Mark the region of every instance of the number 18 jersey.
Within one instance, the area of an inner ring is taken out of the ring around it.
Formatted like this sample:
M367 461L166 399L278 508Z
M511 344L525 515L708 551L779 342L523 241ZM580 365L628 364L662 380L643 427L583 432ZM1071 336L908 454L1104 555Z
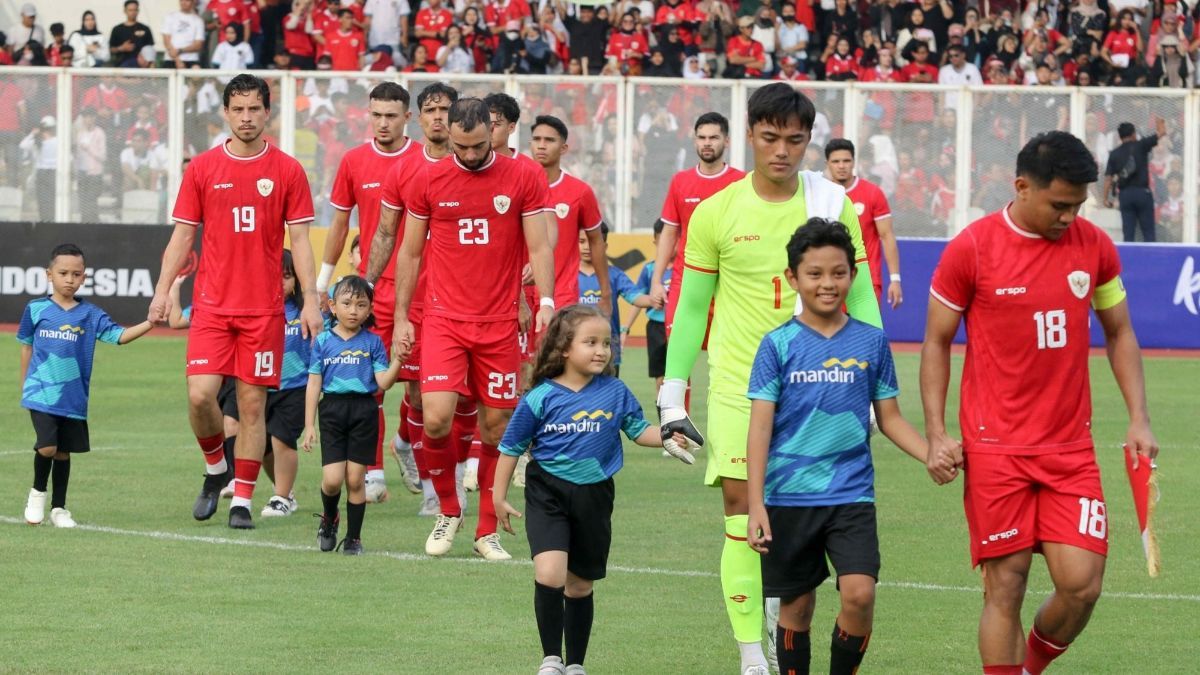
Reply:
M215 315L246 316L278 314L283 313L282 276L282 256L285 226L307 223L314 219L314 210L306 173L295 159L270 144L253 157L241 157L231 154L225 144L194 157L185 171L173 214L174 222L192 226L203 225L201 258L195 282L194 305Z
M1014 455L1035 455L1092 448L1090 387L1088 369L1090 308L1107 309L1124 299L1124 291L1096 293L1098 288L1119 284L1120 262L1112 240L1090 222L1078 217L1059 240L1052 241L1017 227L1006 208L974 222L947 245L932 279L931 293L939 302L966 316L967 348L961 387L960 424L966 451Z

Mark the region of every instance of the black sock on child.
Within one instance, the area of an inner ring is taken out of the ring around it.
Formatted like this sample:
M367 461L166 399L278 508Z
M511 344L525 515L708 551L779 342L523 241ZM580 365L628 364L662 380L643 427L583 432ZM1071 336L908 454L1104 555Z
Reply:
M70 473L71 463L69 454L66 459L54 459L52 466L52 495L51 504L52 508L65 508Z
M34 476L32 488L40 492L46 492L53 463L53 458L45 456L35 450L34 453Z
M564 587L549 587L535 581L535 591L534 604L537 623L544 656L562 656L562 645L564 629Z
M225 438L223 442L223 450L229 471L232 472L235 464L235 446L237 436L235 435Z
M361 529L365 511L365 502L356 504L347 500L347 507L348 521L346 538L350 540L356 540L361 538Z
M327 495L322 490L322 500L325 519L332 523L338 516L338 507L340 499L340 491L331 495Z
M586 596L578 598L565 597L564 629L566 661L568 665L574 664L583 665L590 638L594 615L594 593L590 593Z
M776 650L780 675L808 675L810 671L811 651L810 632L787 629L782 625L777 625L776 632Z
M870 635L860 636L851 635L842 629L835 623L831 643L831 656L830 671L831 675L853 675L863 660L869 641Z

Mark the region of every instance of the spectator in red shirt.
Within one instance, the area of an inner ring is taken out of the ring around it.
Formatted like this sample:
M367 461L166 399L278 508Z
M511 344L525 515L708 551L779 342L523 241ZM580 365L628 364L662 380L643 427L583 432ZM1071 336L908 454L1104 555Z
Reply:
M465 9L463 13L463 20L460 25L463 35L463 45L473 56L475 65L474 70L478 73L487 72L495 49L496 40L483 21L478 8L471 6Z
M612 32L606 52L606 56L611 60L615 59L619 64L623 73L629 75L637 75L641 74L643 59L649 55L649 43L638 28L637 19L634 13L628 12L622 15L617 31Z
M805 81L809 80L808 75L798 70L798 60L791 56L784 56L780 61L781 69L775 77L776 80L789 81Z
M425 47L428 55L436 55L437 51L445 44L446 31L454 21L454 16L452 12L442 7L442 0L428 0L428 6L417 13L415 24L415 35Z
M695 41L694 31L699 19L697 12L689 0L676 0L673 4L670 0L666 0L658 9L654 18L653 26L657 34L664 35L669 28L678 28L680 40L684 45L693 45Z
M1135 82L1138 72L1137 58L1142 51L1142 40L1132 10L1124 9L1117 15L1117 27L1106 36L1101 53L1101 57L1112 71L1112 84L1129 86Z
M529 4L524 0L506 0L502 2L498 0L485 4L486 23L493 35L498 35L504 31L510 21L516 21L522 25L531 20L532 12Z
M914 41L915 45L911 47L912 60L900 70L905 81L915 83L936 83L938 78L938 68L932 64L928 62L930 51L928 46L922 41ZM928 123L934 120L934 100L933 95L927 92L915 92L909 98L904 111L904 121L911 123Z
M844 36L835 35L830 38L836 40L833 50L827 49L823 57L825 65L825 80L834 81L859 80L857 59L851 51L850 41Z
M285 18L283 22L283 32L284 48L290 55L290 62L291 66L301 70L315 70L316 46L312 36L314 29L312 14L313 9L311 0L296 0L292 7L292 11Z
M1041 8L1036 11L1034 19L1034 26L1025 32L1023 39L1024 46L1028 48L1035 36L1040 36L1043 40L1047 50L1060 55L1069 52L1071 48L1071 42L1064 36L1049 25L1049 13L1045 8Z
M354 18L351 10L343 8L338 11L339 24L336 30L327 31L325 35L325 50L331 57L333 70L361 70L363 66L363 61L366 51L366 40L362 31L354 27Z
M243 0L210 0L206 6L206 12L211 12L216 23L220 35L225 34L225 28L232 23L242 24L243 30L243 35L250 35L251 24L249 15Z
M738 34L728 41L726 52L728 65L723 77L736 79L743 78L757 78L762 76L762 70L765 66L764 50L762 44L754 40L749 36L753 33L754 17L744 16L738 19Z

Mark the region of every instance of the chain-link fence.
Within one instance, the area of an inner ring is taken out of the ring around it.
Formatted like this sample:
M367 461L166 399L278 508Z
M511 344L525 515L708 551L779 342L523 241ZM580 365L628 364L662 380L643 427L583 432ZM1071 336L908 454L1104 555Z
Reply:
M858 145L858 174L879 184L891 203L898 236L947 236L1010 200L1016 153L1033 134L1053 129L1069 130L1089 144L1103 174L1121 122L1132 122L1142 135L1152 133L1156 116L1167 121L1168 132L1151 153L1150 172L1160 241L1196 241L1200 201L1200 92L1179 90L1028 87L946 87L931 85L804 83L798 87L813 99L818 114L803 169L821 170L829 138L848 137ZM299 160L308 173L320 225L330 223L329 188L343 152L371 137L366 97L375 83L401 81L416 96L429 82L448 81L467 97L503 90L522 104L522 121L510 144L527 153L529 125L538 114L552 114L566 121L571 135L563 167L593 185L608 221L618 232L649 228L657 217L672 174L697 162L691 134L695 119L706 111L722 112L732 123L727 158L732 165L750 170L754 163L745 142L745 100L767 82L424 74L262 73L272 87L273 115L266 136ZM185 160L222 142L229 134L221 112L221 92L231 73L200 71L6 68L0 87L0 220L167 223ZM1100 183L1083 211L1117 239L1123 237L1119 210L1106 207ZM407 135L421 140L420 126L413 120Z

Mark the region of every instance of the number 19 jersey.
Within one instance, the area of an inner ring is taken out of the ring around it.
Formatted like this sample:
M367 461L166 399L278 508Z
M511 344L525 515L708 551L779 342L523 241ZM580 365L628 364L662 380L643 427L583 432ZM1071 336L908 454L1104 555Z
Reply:
M1078 217L1059 240L1051 241L1017 227L1006 208L974 222L947 245L932 279L931 293L940 303L966 316L967 347L961 387L960 421L965 451L1014 455L1035 455L1093 448L1088 366L1090 308L1104 309L1119 304L1125 292L1096 294L1096 289L1119 281L1120 264L1116 248L1110 238L1090 222Z
M184 225L203 226L201 257L195 283L194 306L213 314L231 316L247 316L283 314L282 257L285 226L311 222L315 216L307 175L295 159L270 144L253 157L240 157L228 152L227 143L194 157L185 171L173 214L173 220Z

